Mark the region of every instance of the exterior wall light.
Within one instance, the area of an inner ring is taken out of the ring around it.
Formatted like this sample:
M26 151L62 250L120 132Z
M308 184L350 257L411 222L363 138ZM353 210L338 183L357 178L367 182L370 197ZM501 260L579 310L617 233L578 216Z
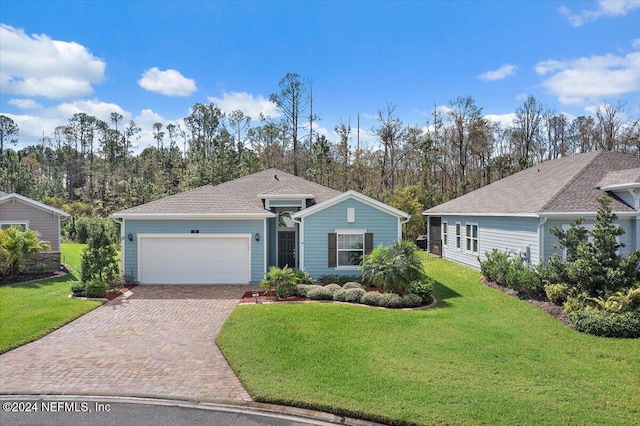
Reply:
M256 242L259 242L260 241L260 237L259 233L256 233L254 237Z
M133 241L133 237L132 233L128 233L127 237L128 241L132 242Z

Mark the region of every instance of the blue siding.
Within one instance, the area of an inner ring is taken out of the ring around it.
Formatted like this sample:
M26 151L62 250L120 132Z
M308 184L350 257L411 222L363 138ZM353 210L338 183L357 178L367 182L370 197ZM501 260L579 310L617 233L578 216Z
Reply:
M124 275L130 275L136 282L138 278L138 253L137 234L190 234L191 230L198 229L200 234L254 234L259 233L262 237L263 231L263 220L147 220L124 220L124 231L125 239L124 244L125 252L123 256L124 264ZM257 242L252 237L251 256L251 283L259 283L264 276L264 240ZM133 236L133 241L129 242L126 236L130 232Z
M577 218L573 217L572 218L560 219L550 219L544 226L544 258L546 259L555 254L562 255L562 250L553 248L553 244L558 240L550 233L550 228L554 226L562 229L563 225L568 225ZM621 218L614 222L616 225L620 226L625 230L625 234L619 237L619 242L624 244L626 246L620 250L620 254L625 256L636 249L635 244L636 221L635 218ZM588 229L593 225L594 219L584 220L583 225Z
M531 263L537 264L539 260L539 248L538 230L539 218L502 217L454 216L442 216L442 222L448 222L448 246L443 248L443 257L476 269L480 268L479 256L481 260L485 258L485 253L490 252L494 249L510 252L519 253L523 247L528 247ZM478 224L478 254L471 253L466 251L466 223ZM455 225L457 221L461 224L461 247L458 251L456 247Z
M338 229L363 229L367 232L373 233L374 247L380 244L389 245L398 238L399 221L397 217L370 206L354 199L347 199L337 204L303 218L304 230L304 269L315 277L326 274L355 275L361 274L359 269L344 269L328 267L328 234L334 232ZM347 208L355 208L355 223L347 223Z

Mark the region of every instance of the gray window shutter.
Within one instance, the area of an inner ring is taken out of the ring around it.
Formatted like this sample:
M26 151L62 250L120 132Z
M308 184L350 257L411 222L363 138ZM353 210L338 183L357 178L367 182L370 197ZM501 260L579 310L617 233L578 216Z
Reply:
M363 252L366 254L370 254L373 249L373 233L365 233L364 244L365 251Z
M328 267L337 267L337 233L328 233Z

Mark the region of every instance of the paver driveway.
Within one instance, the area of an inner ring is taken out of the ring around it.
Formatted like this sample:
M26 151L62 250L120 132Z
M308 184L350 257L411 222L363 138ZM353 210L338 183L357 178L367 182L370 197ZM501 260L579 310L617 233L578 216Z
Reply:
M134 396L158 396L202 400L226 400L247 401L251 400L214 342L222 325L237 303L243 292L255 288L244 286L136 286L128 298L120 297L94 310L37 341L0 355L0 392L13 394L32 393L123 395Z

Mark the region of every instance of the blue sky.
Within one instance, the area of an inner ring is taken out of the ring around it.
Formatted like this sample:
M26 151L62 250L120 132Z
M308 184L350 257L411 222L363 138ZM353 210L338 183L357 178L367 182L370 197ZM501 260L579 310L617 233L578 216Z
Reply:
M195 103L215 103L225 110L241 109L255 118L260 111L275 117L278 113L268 101L269 94L277 91L279 80L289 71L313 81L314 110L320 117L319 130L335 141L333 129L341 118L354 126L360 113L363 133L372 129L377 111L392 102L404 123L425 126L434 105L445 110L449 101L459 96L472 96L487 116L506 123L528 95L533 95L545 105L574 117L589 113L598 103L624 101L630 117L640 117L640 0L584 1L400 1L396 2L350 1L272 1L49 1L3 0L0 4L0 113L10 117L19 124L21 145L33 144L69 119L73 113L83 111L106 120L112 111L136 121L144 130L139 149L152 144L151 131L153 122L178 123Z

